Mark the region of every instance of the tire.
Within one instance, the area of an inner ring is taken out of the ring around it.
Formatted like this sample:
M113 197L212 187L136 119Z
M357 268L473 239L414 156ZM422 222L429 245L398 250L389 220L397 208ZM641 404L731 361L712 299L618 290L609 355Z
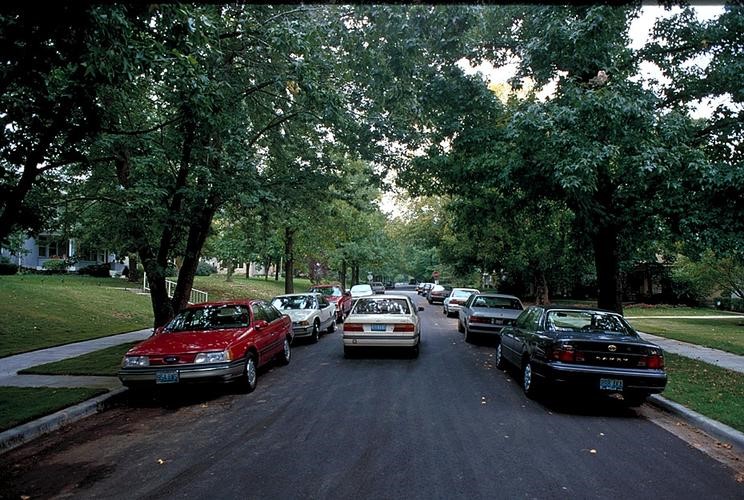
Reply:
M465 330L462 324L458 318L458 332L463 333L465 332Z
M449 315L449 314L446 308L444 306L443 309L443 314L448 317Z
M313 328L310 339L312 343L317 343L319 339L320 333L319 334L320 327L319 320L315 320L313 324Z
M420 340L415 346L411 348L410 353L411 358L418 358L420 351Z
M528 359L523 363L522 374L522 387L525 394L529 399L535 399L539 397L541 388L540 383L534 373L532 360Z
M349 358L353 357L354 349L350 347L346 346L344 346L344 356L345 358Z
M289 337L285 337L284 341L283 350L279 355L278 360L279 364L287 366L291 360L291 345Z
M503 357L502 350L502 346L500 342L499 343L496 349L495 360L495 364L496 368L500 370L504 370L506 366L505 365L505 361Z
M337 330L337 325L335 320L333 321L331 321L329 326L325 332L330 334L333 333Z
M241 392L246 393L250 393L254 391L257 385L257 369L255 357L252 353L247 353L242 375L239 380Z
M473 343L474 337L474 335L469 329L466 324L466 326L464 326L464 339L466 343Z

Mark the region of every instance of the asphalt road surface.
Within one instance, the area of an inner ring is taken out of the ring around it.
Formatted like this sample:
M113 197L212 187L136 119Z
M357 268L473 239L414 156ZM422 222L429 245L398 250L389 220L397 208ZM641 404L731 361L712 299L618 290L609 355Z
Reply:
M245 396L227 388L191 388L124 402L121 406L89 418L0 457L0 498L205 498L312 499L599 498L744 498L741 470L722 464L635 411L615 402L587 402L564 395L546 402L533 402L523 395L514 373L502 372L493 367L493 344L466 344L453 319L444 318L440 306L427 306L423 314L423 344L418 360L404 354L369 352L355 359L344 359L339 332L322 337L318 344L296 344L291 365L261 371L256 392Z

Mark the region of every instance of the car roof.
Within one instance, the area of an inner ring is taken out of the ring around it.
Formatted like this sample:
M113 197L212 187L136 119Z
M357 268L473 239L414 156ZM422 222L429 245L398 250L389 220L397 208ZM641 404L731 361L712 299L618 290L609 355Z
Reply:
M480 292L478 295L480 296L487 297L491 297L506 298L519 300L521 303L521 300L517 297L513 295L497 293Z
M313 296L318 297L323 295L316 292L296 292L298 293L285 294L274 296L273 298L287 297L300 296Z

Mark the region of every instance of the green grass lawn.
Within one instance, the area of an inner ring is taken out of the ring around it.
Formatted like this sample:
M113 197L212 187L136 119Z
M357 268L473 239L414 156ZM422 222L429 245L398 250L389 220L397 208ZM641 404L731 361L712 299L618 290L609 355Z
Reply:
M726 424L744 433L744 374L738 373L699 361L672 354L666 353L665 358L669 380L667 387L662 396L715 420Z
M78 388L38 388L16 387L0 387L0 431L3 431L89 399L106 392L108 392L104 389Z
M624 316L629 317L667 316L720 316L729 315L733 317L737 317L737 313L717 310L713 308L676 306L661 305L657 306L629 306L624 308ZM744 319L744 315L738 314L739 318Z
M61 375L102 376L116 376L121 364L122 359L126 351L139 342L131 342L100 350L76 357L36 366L19 371L20 374Z
M130 292L123 288L133 285L121 279L68 275L15 275L11 276L0 276L0 357L23 352L145 328L152 325L152 312L149 297Z
M284 293L284 280L275 281L271 276L267 281L263 278L253 278L247 279L243 276L233 276L232 282L225 282L225 275L213 275L209 276L196 276L193 287L209 293L209 300L222 300L252 298L263 299L268 299ZM307 291L311 285L310 280L295 278L294 283L294 290L299 293Z
M744 356L744 317L728 319L658 319L654 318L634 319L629 320L632 326L639 331L668 338L717 349Z

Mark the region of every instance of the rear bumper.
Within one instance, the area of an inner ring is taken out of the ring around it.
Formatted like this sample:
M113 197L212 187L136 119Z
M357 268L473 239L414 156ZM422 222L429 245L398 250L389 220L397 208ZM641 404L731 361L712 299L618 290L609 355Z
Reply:
M481 334L486 335L491 335L498 336L505 325L494 325L482 323L473 323L471 322L468 326L471 333Z
M420 335L395 335L373 334L343 334L343 343L345 347L373 347L377 346L384 347L414 347L419 343Z
M641 392L649 394L660 393L665 389L667 382L667 374L662 370L649 370L618 368L598 367L581 365L577 366L560 363L546 363L535 367L536 373L548 381L557 385L566 385L577 386L589 390L608 393L617 392ZM623 391L606 391L600 389L600 379L614 379L623 381Z
M183 365L157 366L129 368L123 368L118 372L118 376L124 386L156 384L157 373L176 372L178 376L178 383L162 385L176 385L180 383L219 382L226 382L239 377L243 374L244 366L244 360L237 360L226 363L217 363L206 365Z

